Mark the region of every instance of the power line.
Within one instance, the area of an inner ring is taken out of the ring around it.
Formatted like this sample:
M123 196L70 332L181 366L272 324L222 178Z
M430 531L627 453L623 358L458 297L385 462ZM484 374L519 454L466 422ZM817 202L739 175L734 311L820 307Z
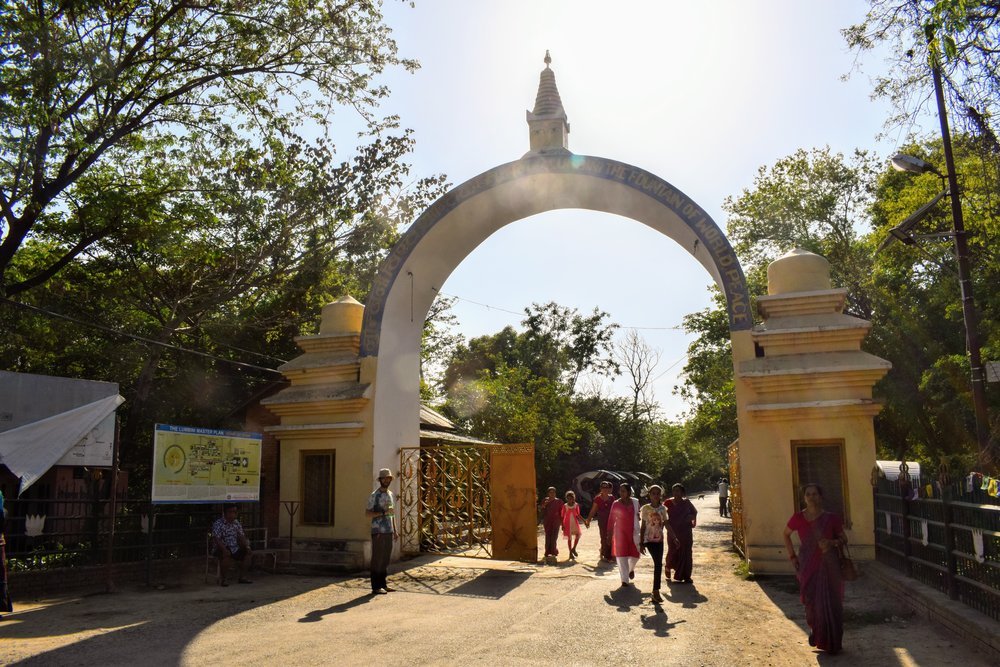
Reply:
M93 322L84 321L74 317L55 312L6 298L2 298L3 302L50 317L64 320L119 336L170 349L177 351L195 355L247 369L255 370L281 376L280 372L274 369L237 361L159 341L107 327Z
M683 356L678 359L668 367L660 374L650 381L650 383L655 382L665 375L678 364L688 358L689 355L686 352Z
M494 310L523 317L526 313L524 311L518 312L496 306L475 301L467 298L452 294L445 293L438 291L439 295L451 298L483 307L489 310ZM684 330L683 325L677 325L669 327L639 327L619 325L624 329L647 330Z

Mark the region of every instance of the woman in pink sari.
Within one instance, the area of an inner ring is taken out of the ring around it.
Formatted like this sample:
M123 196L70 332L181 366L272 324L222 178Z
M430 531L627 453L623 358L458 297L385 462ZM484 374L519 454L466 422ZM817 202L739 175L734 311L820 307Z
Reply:
M608 531L612 538L612 554L617 560L619 567L622 587L627 587L634 576L634 568L639 559L639 505L638 500L631 497L632 491L628 484L623 483L619 487L619 497L612 505L608 523Z
M806 608L806 619L811 631L809 638L810 645L832 654L838 654L842 647L844 586L840 571L839 548L847 543L841 516L824 511L822 489L818 484L806 484L802 492L806 508L792 515L784 531L784 542L800 585L800 598ZM791 538L793 532L798 534L800 544L799 553L795 553Z

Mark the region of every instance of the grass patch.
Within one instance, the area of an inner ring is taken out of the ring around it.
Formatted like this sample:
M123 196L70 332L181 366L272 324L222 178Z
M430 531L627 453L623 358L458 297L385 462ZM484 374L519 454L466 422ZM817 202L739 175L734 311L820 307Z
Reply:
M753 581L754 576L750 569L748 561L740 558L734 567L734 574L738 577L745 581Z

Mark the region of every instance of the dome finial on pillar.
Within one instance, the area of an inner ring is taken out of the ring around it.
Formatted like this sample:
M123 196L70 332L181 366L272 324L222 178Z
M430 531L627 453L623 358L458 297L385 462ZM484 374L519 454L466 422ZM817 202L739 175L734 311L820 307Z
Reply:
M547 68L548 68L552 61L549 50L546 50L545 56L544 59L544 63L545 63Z

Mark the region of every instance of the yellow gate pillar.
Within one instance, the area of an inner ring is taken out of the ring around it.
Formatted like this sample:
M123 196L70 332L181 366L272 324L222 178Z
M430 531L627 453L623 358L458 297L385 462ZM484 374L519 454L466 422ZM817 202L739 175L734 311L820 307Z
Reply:
M811 481L822 485L827 509L843 514L854 557L865 559L874 557L872 495L869 480L875 457L873 419L882 406L872 399L872 387L891 367L887 361L859 349L871 323L843 313L847 290L831 288L829 264L824 258L803 250L793 250L768 266L768 295L758 298L757 309L763 323L733 339L739 426L738 456L745 556L755 573L786 573L792 570L782 542L782 532L790 515L800 508L798 487Z
M279 538L287 538L291 529L293 558L296 563L354 569L363 567L370 559L370 522L364 514L365 502L373 487L371 428L371 383L361 383L360 337L364 306L348 295L323 307L319 334L297 337L296 342L304 353L279 368L291 386L262 401L262 405L281 418L280 425L267 428L280 442L279 500L299 503L293 518L283 509L279 512Z

